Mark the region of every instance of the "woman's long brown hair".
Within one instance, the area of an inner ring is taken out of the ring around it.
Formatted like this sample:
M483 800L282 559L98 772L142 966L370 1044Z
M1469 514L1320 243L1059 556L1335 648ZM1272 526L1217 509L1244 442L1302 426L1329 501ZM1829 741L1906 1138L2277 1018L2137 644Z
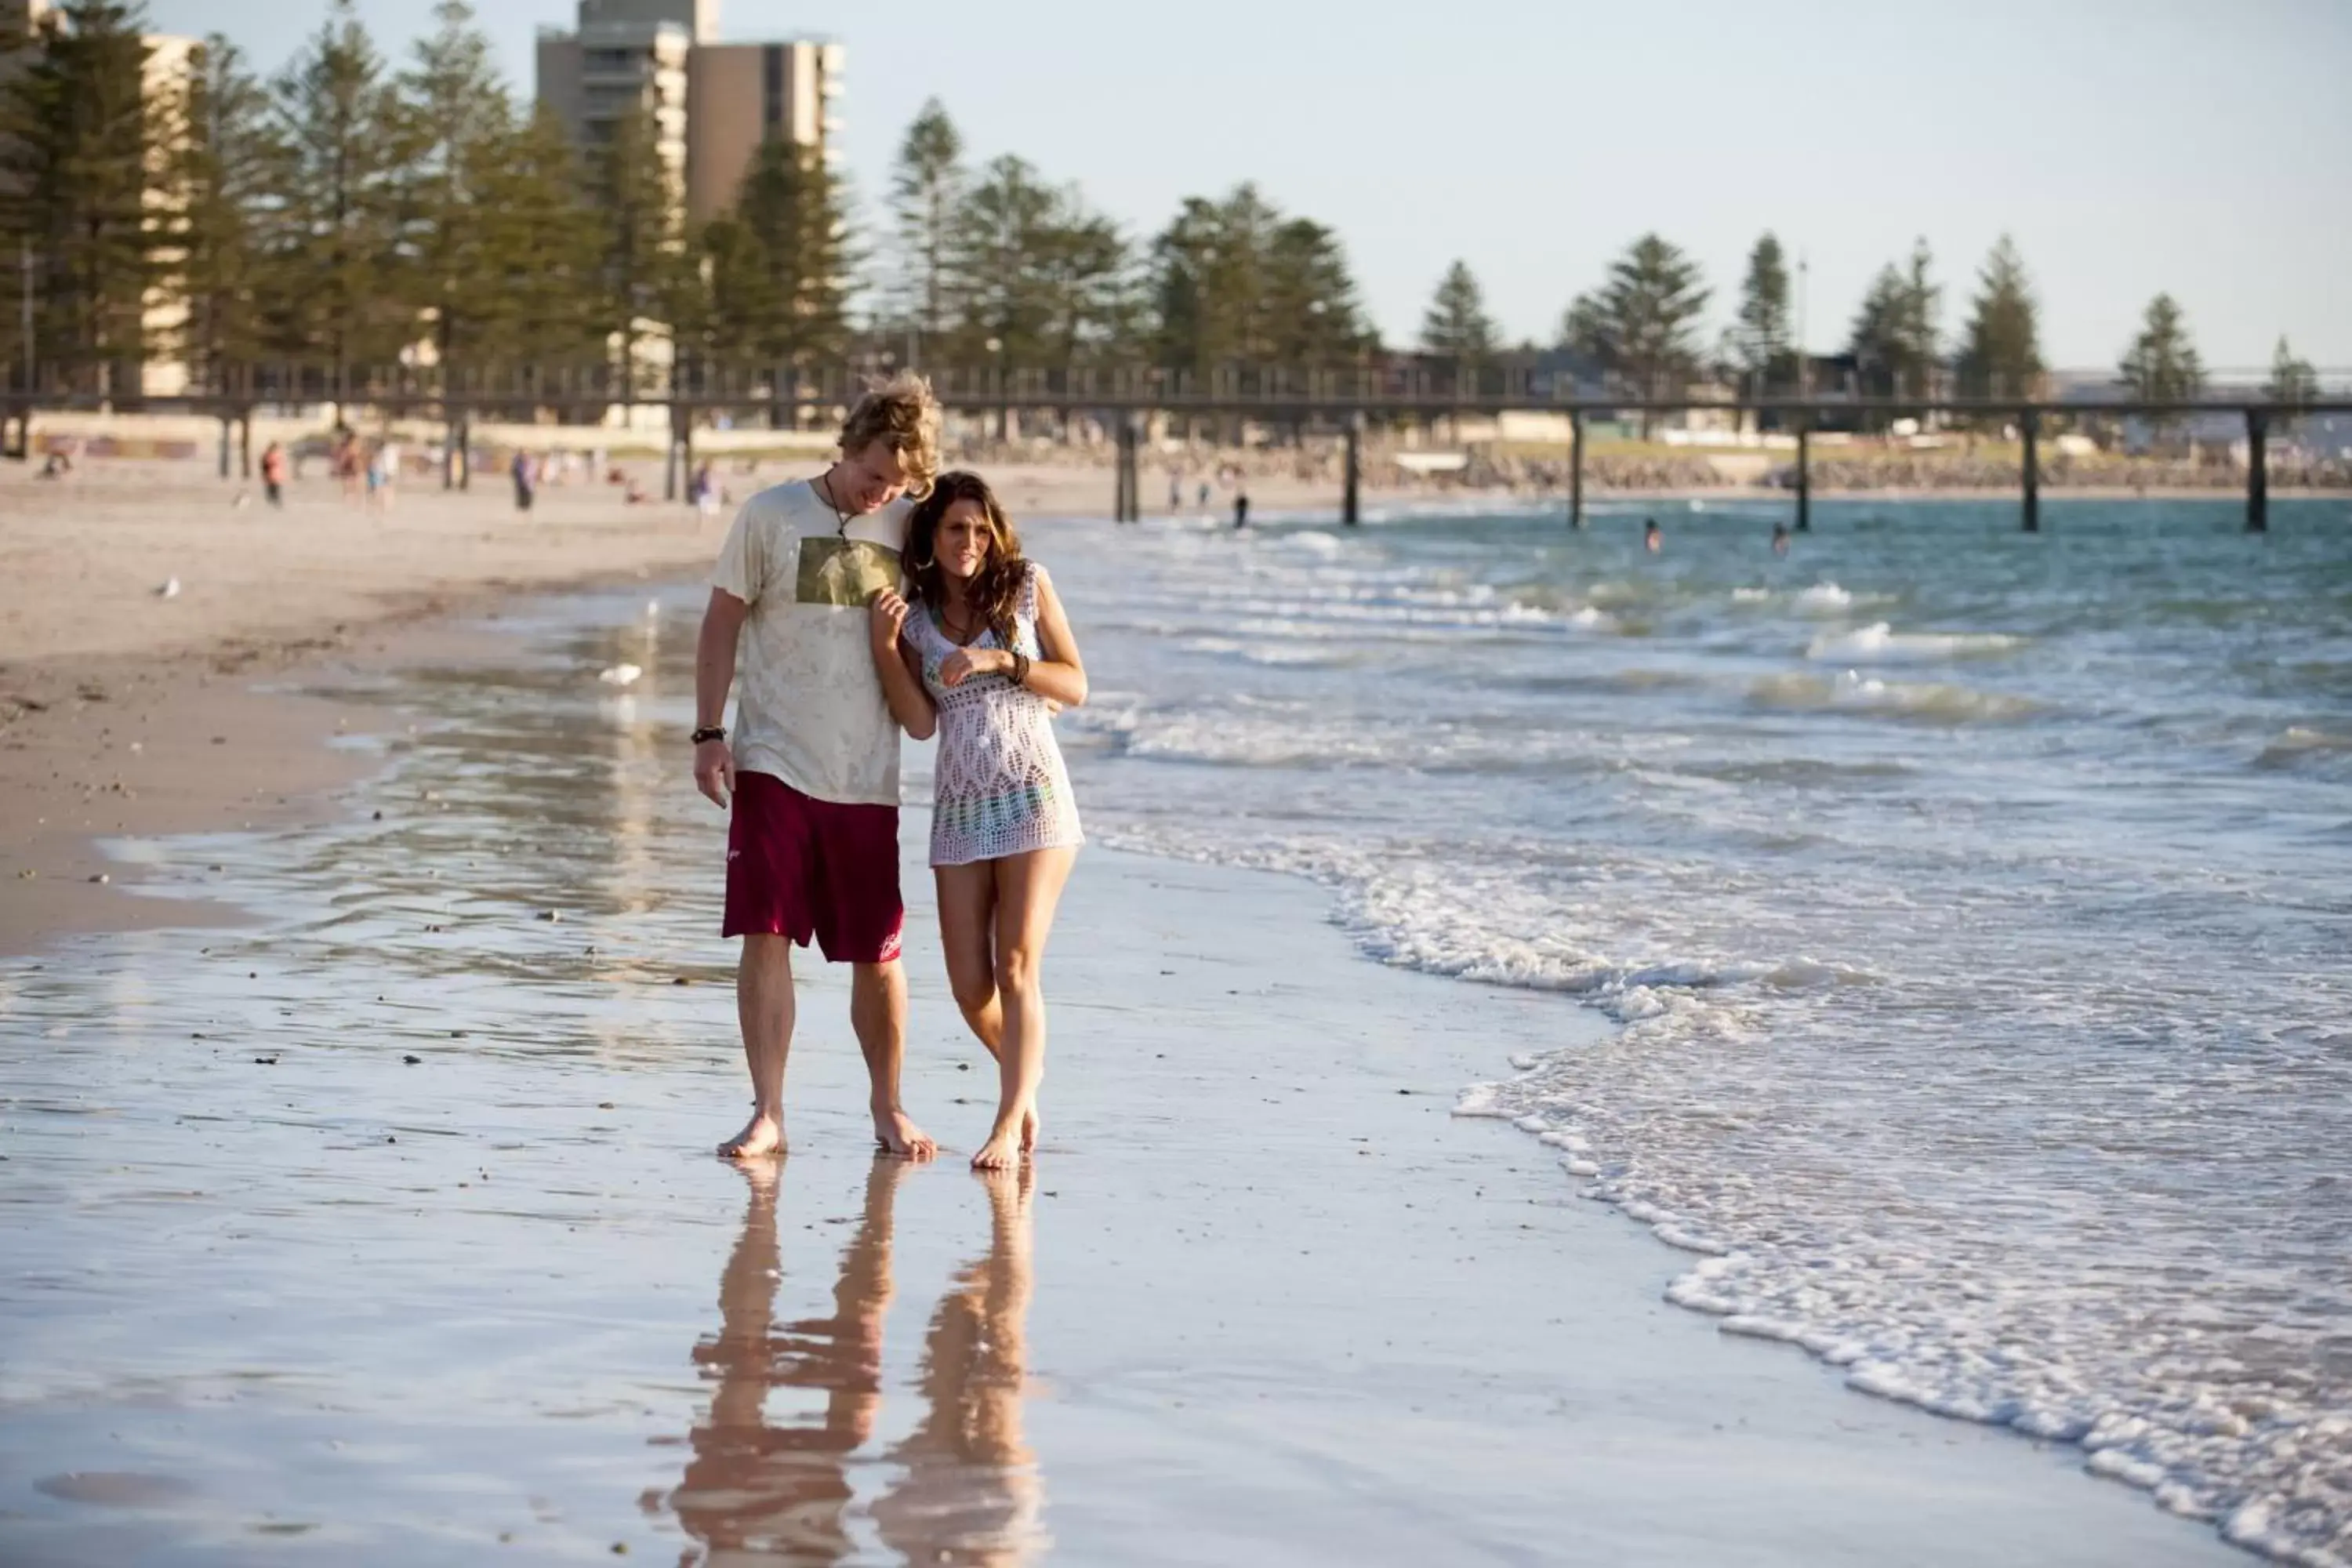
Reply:
M1018 537L1007 514L984 479L971 471L955 470L937 475L931 491L913 510L904 559L910 600L944 613L950 603L943 574L937 561L936 533L950 509L961 500L977 502L988 522L991 546L971 594L972 606L1006 649L1014 647L1013 614L1028 569Z

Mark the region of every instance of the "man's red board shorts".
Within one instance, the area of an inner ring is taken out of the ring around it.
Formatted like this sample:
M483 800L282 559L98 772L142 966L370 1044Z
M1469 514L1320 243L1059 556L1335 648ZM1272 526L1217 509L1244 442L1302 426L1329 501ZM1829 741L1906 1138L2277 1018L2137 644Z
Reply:
M904 916L899 878L898 809L894 805L835 803L813 798L771 774L738 772L729 838L723 935L781 934L805 947L814 937L827 962L878 964L900 955Z

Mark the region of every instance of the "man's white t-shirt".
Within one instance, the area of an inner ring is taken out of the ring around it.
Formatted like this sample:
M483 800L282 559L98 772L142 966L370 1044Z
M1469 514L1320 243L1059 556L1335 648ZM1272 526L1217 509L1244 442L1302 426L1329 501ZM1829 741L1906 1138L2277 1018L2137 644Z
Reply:
M749 605L738 648L738 703L731 743L738 770L771 773L812 798L845 804L898 805L899 737L871 659L868 604L878 590L898 588L910 504L902 500L844 523L809 481L795 481L761 490L744 503L723 545L710 583Z

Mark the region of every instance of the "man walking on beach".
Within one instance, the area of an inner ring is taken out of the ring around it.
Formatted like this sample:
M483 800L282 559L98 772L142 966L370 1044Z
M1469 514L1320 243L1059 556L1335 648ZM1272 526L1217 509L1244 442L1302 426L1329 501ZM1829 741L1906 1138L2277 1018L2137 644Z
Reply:
M938 464L939 409L925 381L904 374L862 396L845 421L838 460L818 479L772 487L751 497L735 520L718 560L698 648L694 778L704 795L731 813L722 935L742 936L737 1008L755 1098L751 1121L719 1151L736 1159L783 1149L782 1086L795 1016L790 946L814 939L826 960L853 965L851 1020L868 1069L876 1140L892 1155L928 1160L937 1148L903 1111L898 1096L907 1001L899 954L903 921L897 837L899 738L869 653L868 602L879 590L898 588L910 501L929 493ZM731 744L722 719L740 647L742 686Z

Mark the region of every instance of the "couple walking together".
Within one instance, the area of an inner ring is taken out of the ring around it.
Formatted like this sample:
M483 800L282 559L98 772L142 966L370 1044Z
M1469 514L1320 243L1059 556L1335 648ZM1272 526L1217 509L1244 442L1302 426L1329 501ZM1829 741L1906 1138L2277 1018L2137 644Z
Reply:
M1046 1028L1038 971L1057 902L1083 836L1051 722L1055 709L1084 702L1087 680L1056 592L1043 568L1024 559L1011 522L984 481L971 472L938 473L939 409L923 380L904 374L862 396L845 420L838 460L817 479L769 488L746 502L719 552L698 647L694 776L703 794L730 812L722 934L741 937L737 1009L754 1094L751 1121L719 1151L739 1159L782 1151L782 1089L795 1014L790 948L814 941L825 960L853 966L851 1021L868 1070L876 1139L892 1155L928 1160L937 1145L906 1113L899 1094L907 1010L898 839L899 735L939 736L931 856L950 986L967 1024L1000 1066L1000 1104L974 1167L1010 1168L1034 1148ZM724 727L727 695L740 682L735 731Z

